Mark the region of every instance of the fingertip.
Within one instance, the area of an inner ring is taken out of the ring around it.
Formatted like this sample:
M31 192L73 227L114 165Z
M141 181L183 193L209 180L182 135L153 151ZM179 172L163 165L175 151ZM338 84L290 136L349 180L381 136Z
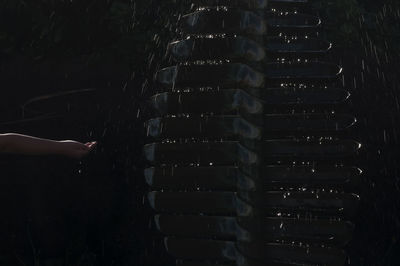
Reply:
M89 142L89 144L85 147L87 147L87 151L89 152L95 149L97 142Z

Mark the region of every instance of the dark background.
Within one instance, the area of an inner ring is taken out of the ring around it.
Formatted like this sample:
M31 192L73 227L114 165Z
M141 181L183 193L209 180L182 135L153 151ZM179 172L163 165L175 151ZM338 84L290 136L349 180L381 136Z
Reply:
M5 265L169 265L171 261L162 248L162 236L153 230L151 212L144 198L147 189L142 174L145 163L142 156L142 147L146 141L143 122L150 114L145 100L157 90L152 77L158 68L167 64L163 62L166 44L175 37L175 23L181 10L188 9L178 1L140 0L44 1L0 0L0 132L18 132L59 139L72 138L81 141L98 140L99 146L93 154L81 162L60 158L0 157L0 205L0 264ZM349 110L357 115L359 123L353 137L363 142L364 154L358 163L365 171L363 181L358 188L361 199L354 238L348 248L350 265L385 265L384 261L393 260L400 231L399 143L400 117L399 97L400 37L400 3L395 0L334 0L330 1L314 1L315 10L323 19L324 37L334 43L334 49L327 59L341 64L346 72L342 83L353 92ZM68 96L54 97L22 107L28 100L41 95L84 89L91 90L82 94L74 93Z

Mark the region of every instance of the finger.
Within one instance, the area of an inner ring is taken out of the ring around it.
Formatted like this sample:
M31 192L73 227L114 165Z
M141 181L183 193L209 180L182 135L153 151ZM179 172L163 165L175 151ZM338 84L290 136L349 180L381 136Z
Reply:
M93 144L90 142L86 143L85 142L85 147L90 148Z
M84 149L90 152L91 151L96 147L97 143L98 142L89 142L85 144L85 146L86 148Z
M94 149L96 147L97 143L98 142L93 141L95 142L91 142L89 145L89 148L92 149Z
M91 147L86 144L85 144L81 146L80 145L79 150L86 151L90 149L90 148Z

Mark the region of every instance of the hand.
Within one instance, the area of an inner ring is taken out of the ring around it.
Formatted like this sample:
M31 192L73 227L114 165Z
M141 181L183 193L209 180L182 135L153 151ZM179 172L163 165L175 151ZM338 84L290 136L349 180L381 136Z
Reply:
M73 158L78 159L80 159L87 155L96 147L97 143L98 142L88 142L84 144L76 141L70 140L63 140L65 141L60 141L61 146L60 147L60 154Z

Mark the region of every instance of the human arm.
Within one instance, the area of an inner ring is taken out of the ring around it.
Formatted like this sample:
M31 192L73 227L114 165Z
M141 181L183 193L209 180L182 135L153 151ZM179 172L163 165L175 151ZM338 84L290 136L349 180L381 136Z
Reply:
M29 155L61 155L79 159L83 157L89 153L96 146L96 142L89 142L85 144L76 141L70 140L65 140L59 141L40 138L24 135L12 133L8 133L4 134L0 134L0 153L22 154Z

